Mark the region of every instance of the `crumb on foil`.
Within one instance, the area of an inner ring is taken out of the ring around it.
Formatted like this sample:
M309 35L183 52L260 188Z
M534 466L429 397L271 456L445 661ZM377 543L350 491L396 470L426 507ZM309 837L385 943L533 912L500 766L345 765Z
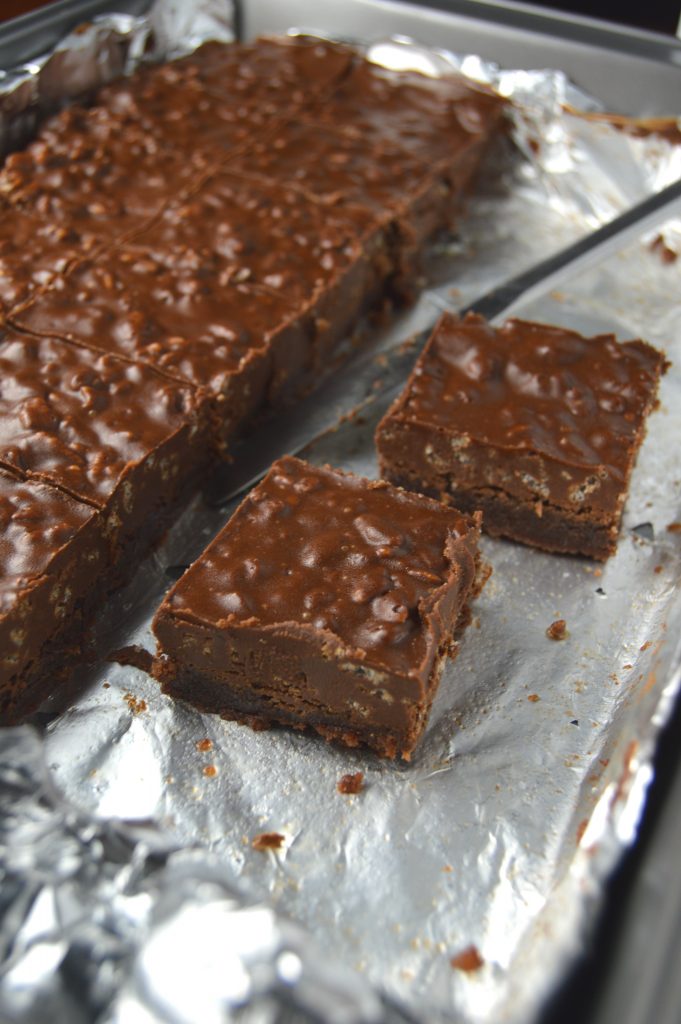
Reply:
M567 630L566 621L563 619L558 619L552 623L546 630L547 637L553 640L558 641L566 639L569 635Z
M284 843L285 838L282 834L275 832L264 832L255 836L251 843L253 849L261 851L274 850L280 849Z
M343 775L338 782L336 787L339 793L346 795L354 795L360 793L364 788L364 773L360 771L353 774L352 773Z
M484 960L475 945L470 945L450 959L450 963L452 968L466 972L473 972L479 970L484 964Z

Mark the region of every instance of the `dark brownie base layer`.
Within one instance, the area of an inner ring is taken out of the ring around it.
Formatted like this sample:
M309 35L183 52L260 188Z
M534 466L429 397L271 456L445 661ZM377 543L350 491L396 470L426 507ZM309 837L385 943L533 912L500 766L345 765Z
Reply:
M157 658L152 671L167 696L184 702L203 713L216 714L226 720L245 725L256 731L265 731L275 728L289 728L319 735L329 742L335 742L350 748L365 746L383 758L410 760L415 742L410 739L405 743L404 731L388 727L371 726L362 722L348 723L333 708L315 705L305 699L305 695L295 689L295 682L286 684L288 692L295 697L299 705L306 705L305 721L301 720L300 710L293 710L281 703L281 681L271 681L270 687L261 681L257 693L249 689L240 690L234 687L226 694L223 688L216 690L215 679L199 673L187 672L171 661ZM452 641L436 658L427 686L427 696L415 709L411 726L411 733L418 738L424 730L447 656L454 658L458 652L458 645Z
M413 480L404 475L396 476L390 468L382 467L382 475L396 485L430 496L469 513L480 511L483 517L484 532L491 536L505 538L535 547L548 552L572 555L584 555L600 561L606 561L616 550L618 534L618 521L595 522L588 517L553 505L539 498L533 502L523 502L499 489L493 487L464 490L445 482L438 488L421 480Z

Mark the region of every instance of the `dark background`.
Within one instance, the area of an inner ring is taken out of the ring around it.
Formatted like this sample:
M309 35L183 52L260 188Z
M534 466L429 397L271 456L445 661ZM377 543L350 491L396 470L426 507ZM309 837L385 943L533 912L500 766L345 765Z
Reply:
M631 5L613 0L571 0L567 2L540 0L533 0L536 6L604 19L609 21L659 32L674 35L678 27L681 4L675 0L646 0L642 4ZM0 20L5 20L49 4L44 0L0 0ZM112 10L117 5L112 1Z

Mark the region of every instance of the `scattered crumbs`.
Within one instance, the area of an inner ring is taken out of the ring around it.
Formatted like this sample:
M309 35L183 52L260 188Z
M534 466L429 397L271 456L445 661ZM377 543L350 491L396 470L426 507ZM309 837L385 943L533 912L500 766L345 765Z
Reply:
M475 945L470 945L455 956L451 958L450 963L452 968L466 972L473 972L478 970L484 965L484 961Z
M594 568L593 573L594 577L600 578L603 574L603 570L600 568Z
M547 637L553 640L558 641L566 639L569 635L567 629L565 619L558 619L553 622L546 630Z
M251 844L253 849L261 851L274 850L280 849L284 843L285 838L282 834L275 832L264 832L255 836L252 840Z
M607 768L610 762L610 758L602 758L604 759L599 759L599 763L603 768Z
M451 873L453 870L452 866L448 864L446 864L442 869L443 872L447 873Z
M344 795L355 795L361 792L364 787L364 775L362 771L343 775L337 783L337 787L338 792Z
M165 778L165 784L170 785L174 784L175 780L173 775L172 774L168 774Z
M102 685L102 688L106 689L110 688L110 683L105 681Z
M666 528L667 532L674 533L681 533L681 522L674 521L668 524Z
M622 666L623 670L631 670L633 667L633 665L628 663Z
M210 764L204 766L202 770L204 776L211 778L215 777L218 772L217 768L214 764Z
M105 660L125 666L131 666L145 672L150 675L153 661L153 655L143 647L133 644L121 648L109 653Z
M645 641L643 645L639 648L640 652L643 652L650 648L651 644L652 646L652 641L648 640L646 641Z
M674 263L677 259L678 253L667 244L662 234L658 233L649 245L650 251L656 253L661 259L663 263L669 264Z
M585 819L578 824L576 832L576 840L578 845L580 844L585 833L589 822Z
M212 749L213 745L212 741L208 738L204 738L196 742L195 746L197 751L202 752L206 752Z
M619 686L620 685L620 681L616 673L612 672L614 673L610 673L609 678L614 684L615 685Z
M501 791L501 787L499 783L495 784L495 790L496 792L500 792Z
M660 563L654 567L654 573L657 574L661 573L663 571L663 567Z
M146 711L148 707L147 702L143 699L139 699L129 692L125 691L123 698L127 704L131 712L136 715Z
M570 721L570 724L574 726L579 726L579 720L575 719L574 719Z
M539 701L540 700L540 696L538 694L534 693L529 695L528 694L527 700L534 703Z

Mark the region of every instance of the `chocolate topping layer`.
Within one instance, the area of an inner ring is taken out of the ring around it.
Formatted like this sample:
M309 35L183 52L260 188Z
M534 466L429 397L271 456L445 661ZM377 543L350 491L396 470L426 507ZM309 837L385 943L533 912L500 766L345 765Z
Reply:
M255 184L233 174L221 173L212 176L191 196L170 203L158 220L127 245L126 252L138 254L140 259L162 260L167 268L196 266L204 277L209 270L228 286L230 282L257 285L281 296L283 300L302 308L322 289L331 286L337 277L362 256L361 243L377 228L364 209L345 204L329 210L304 202L296 191L273 184Z
M328 204L349 200L363 205L373 211L386 211L403 205L418 188L432 177L432 168L417 154L408 153L395 144L352 135L307 121L289 121L278 126L267 139L254 142L247 150L231 157L228 167L246 176L253 176L292 185L309 195Z
M381 482L370 482L327 469L314 468L292 457L279 460L262 482L244 501L228 525L180 581L165 602L174 615L217 626L294 623L340 640L350 652L362 651L367 663L409 674L420 672L432 640L423 625L458 559L465 558L473 565L476 537L470 518L427 499L417 498Z
M25 302L49 285L87 251L88 242L73 229L26 215L22 212L0 203L0 313L7 315L15 307Z
M268 97L290 109L292 104L308 103L311 97L324 96L340 82L358 57L355 50L337 43L303 35L278 38L261 38L252 43L229 45L213 42L204 43L193 54L153 70L158 80L169 84L184 83L192 79L217 94L241 100Z
M619 344L611 334L588 338L562 328L512 319L498 330L472 315L462 323L451 315L442 319L413 376L409 392L398 413L401 417L431 423L467 438L507 450L536 451L565 464L580 467L605 467L612 476L623 481L627 472L630 448L640 427L641 412L650 406L663 360L659 353L641 340Z
M124 122L121 117L102 107L86 108L73 107L63 111L44 126L38 139L22 151L9 155L0 173L0 193L13 205L54 226L63 225L83 240L81 256L98 247L112 243L144 225L179 191L195 186L204 166L190 148L187 155L170 153L146 130Z
M410 71L393 71L364 60L356 63L327 102L320 103L311 115L322 123L342 127L343 131L371 140L374 145L390 144L429 163L447 159L489 132L491 124L497 124L505 102L493 91L455 74L435 78Z
M51 289L14 318L19 326L35 333L56 335L104 351L146 362L183 380L218 391L255 351L263 350L271 336L288 325L295 314L288 301L265 289L259 290L234 281L231 275L218 267L202 263L200 254L191 250L182 255L148 250L142 254L133 247L122 246L101 262L85 262L68 277L57 280Z
M0 339L0 462L54 484L99 508L105 505L128 468L142 460L196 416L196 402L193 391L147 368L56 340L8 334Z

